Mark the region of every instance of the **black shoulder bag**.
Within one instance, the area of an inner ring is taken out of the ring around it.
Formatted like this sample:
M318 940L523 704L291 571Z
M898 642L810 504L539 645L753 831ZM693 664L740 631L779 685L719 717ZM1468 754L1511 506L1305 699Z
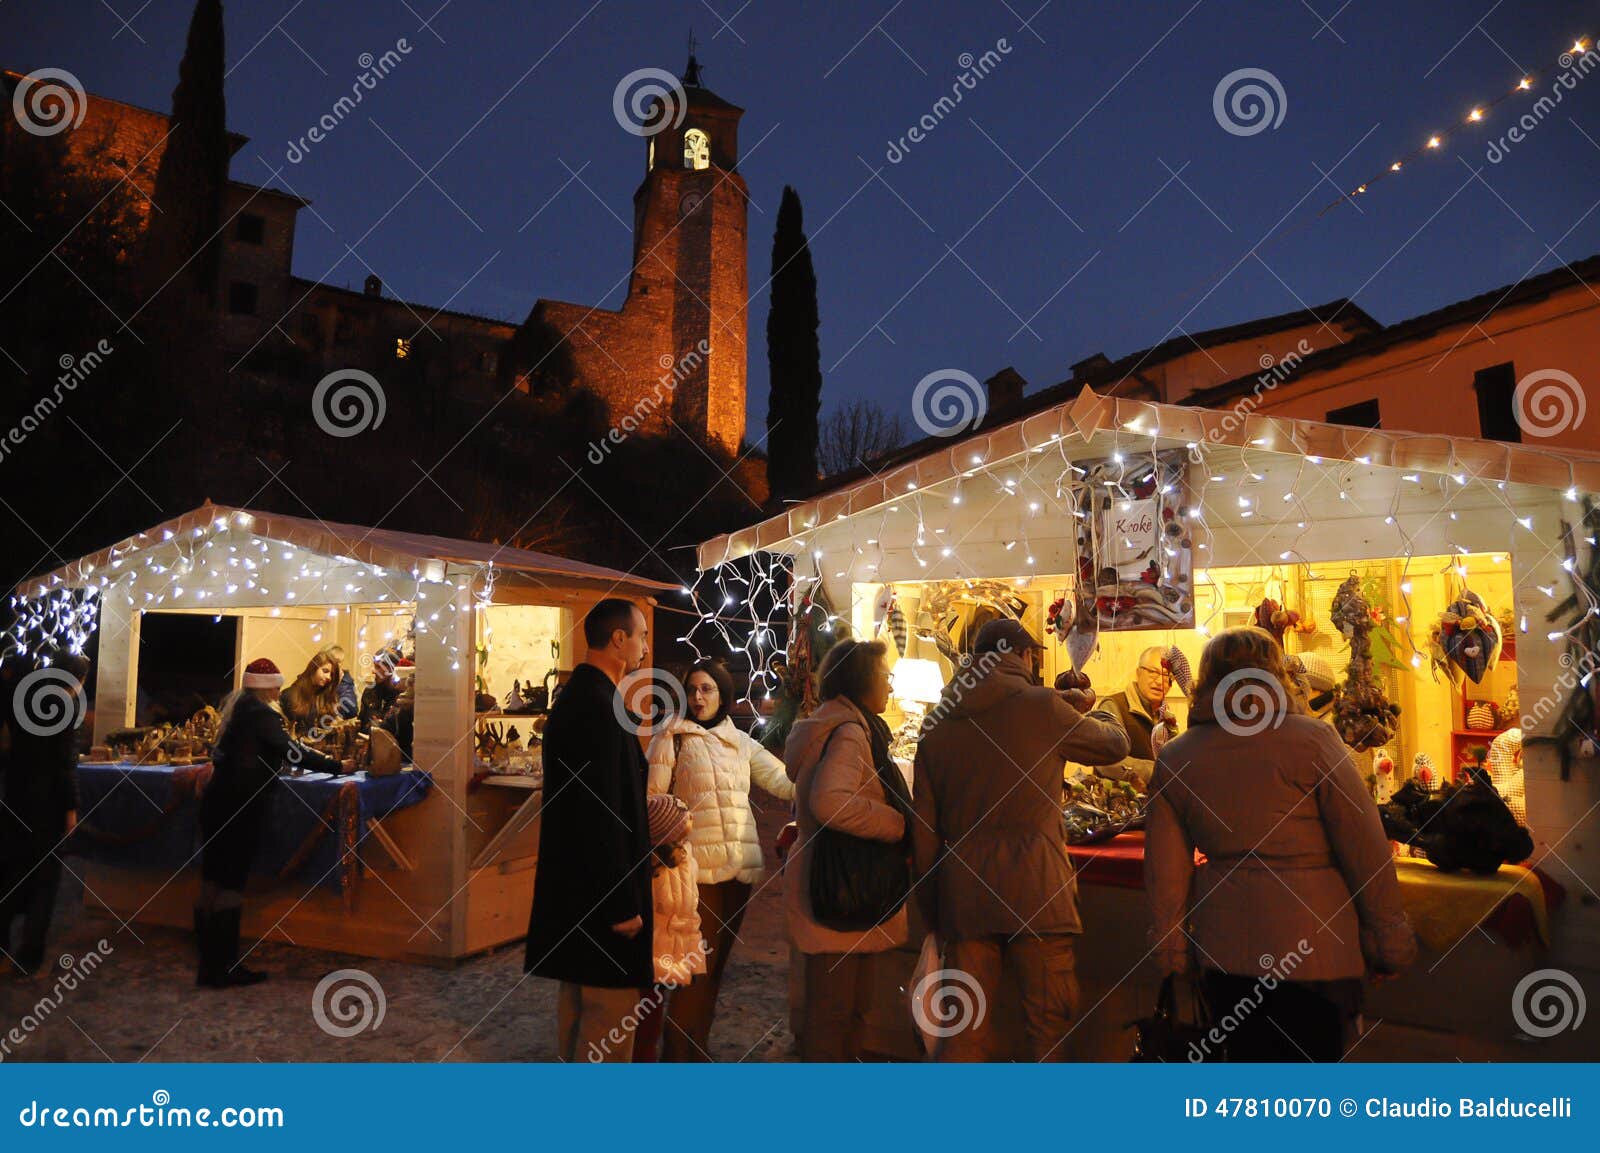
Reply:
M905 841L891 843L869 840L820 824L812 841L809 893L813 918L824 927L839 931L864 931L889 920L908 900L911 886L910 863ZM906 814L910 808L907 786L891 760L887 769L874 758L874 766L887 801ZM825 743L817 765L821 765L837 727Z
M1194 1024L1183 1023L1177 1010L1176 977L1170 974L1162 980L1153 1015L1132 1022L1137 1034L1132 1062L1139 1063L1167 1062L1178 1063L1221 1062L1227 1060L1226 1038L1219 1044L1211 1041L1209 1008L1197 989L1193 1001Z

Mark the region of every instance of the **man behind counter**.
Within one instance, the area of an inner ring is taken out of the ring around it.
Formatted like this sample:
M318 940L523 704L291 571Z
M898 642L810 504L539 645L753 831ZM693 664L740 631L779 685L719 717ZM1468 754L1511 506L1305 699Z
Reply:
M1134 780L1147 787L1154 771L1154 757L1151 746L1152 730L1158 721L1166 720L1170 731L1176 736L1176 720L1165 706L1164 699L1172 681L1171 673L1163 664L1164 648L1150 647L1141 652L1132 680L1123 691L1103 698L1094 712L1098 717L1119 719L1129 738L1129 753L1121 763L1096 768L1096 774L1115 780Z

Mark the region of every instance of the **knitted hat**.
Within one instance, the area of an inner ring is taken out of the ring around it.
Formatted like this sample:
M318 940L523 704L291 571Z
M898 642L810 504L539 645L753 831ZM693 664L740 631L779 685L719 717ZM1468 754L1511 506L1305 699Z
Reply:
M648 831L652 846L673 845L682 841L687 835L689 820L689 809L682 800L669 794L655 794L647 798Z
M267 658L258 658L247 666L242 679L242 687L248 689L282 688L284 681L284 677L274 662Z
M1333 670L1327 660L1317 653L1305 652L1297 654L1305 673L1307 681L1313 695L1328 691L1334 687L1336 678Z

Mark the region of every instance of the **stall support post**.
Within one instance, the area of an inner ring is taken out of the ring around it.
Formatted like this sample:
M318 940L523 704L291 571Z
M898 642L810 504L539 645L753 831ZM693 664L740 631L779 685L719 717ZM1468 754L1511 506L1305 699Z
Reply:
M96 676L95 711L92 744L105 744L108 734L117 729L134 725L135 718L137 662L142 614L118 595L101 597L99 621L99 646Z
M1561 779L1559 748L1554 743L1530 738L1550 737L1570 695L1590 690L1579 681L1591 668L1600 676L1595 653L1570 652L1565 642L1547 643L1545 634L1568 626L1570 618L1546 622L1545 615L1556 602L1540 593L1540 586L1556 589L1558 597L1565 597L1573 585L1562 565L1561 520L1573 526L1581 514L1580 506L1552 497L1531 508L1519 500L1516 511L1533 519L1531 532L1515 528L1512 567L1518 620L1526 612L1529 630L1517 647L1517 676L1524 735L1523 757L1528 823L1535 842L1533 862L1567 886L1569 893L1582 893L1600 868L1600 838L1582 835L1600 801L1600 779L1593 760L1575 759L1570 780ZM1587 965L1600 947L1600 909L1582 901L1569 902L1552 925L1552 962Z
M467 789L472 770L475 660L473 606L469 575L451 569L442 581L424 581L419 587L416 617L420 627L416 631L416 702L413 763L433 773L435 789L443 793L443 804L435 806L435 818L449 834L427 848L420 867L441 884L443 903L429 910L435 923L447 910L447 956L460 956L466 951Z

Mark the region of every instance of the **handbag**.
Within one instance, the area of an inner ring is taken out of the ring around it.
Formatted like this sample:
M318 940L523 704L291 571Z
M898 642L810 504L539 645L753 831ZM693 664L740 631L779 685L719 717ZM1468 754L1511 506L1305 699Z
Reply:
M1176 1063L1193 1063L1201 1061L1227 1061L1226 1045L1212 1042L1207 1035L1211 1030L1207 1008L1197 989L1194 994L1193 1006L1194 1024L1185 1024L1179 1017L1177 1009L1176 977L1170 973L1162 981L1152 1015L1132 1022L1137 1034L1131 1061L1135 1063L1171 1062Z
M904 841L894 843L866 840L819 823L820 827L812 840L808 887L812 916L821 926L838 931L864 931L887 921L907 902L911 887L910 864ZM899 791L885 779L883 766L873 764L888 800L892 805ZM837 727L824 744L820 764L833 737L838 731ZM903 789L903 780L896 783Z

